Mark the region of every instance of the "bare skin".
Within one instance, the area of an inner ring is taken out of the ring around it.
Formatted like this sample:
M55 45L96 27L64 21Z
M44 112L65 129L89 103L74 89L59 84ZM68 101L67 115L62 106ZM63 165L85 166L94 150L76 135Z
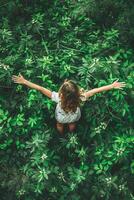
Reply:
M86 98L87 98L94 95L94 94L99 93L105 91L107 91L113 89L124 89L122 88L126 86L125 82L118 82L118 80L117 80L112 83L112 84L100 87L101 88L95 88L91 90L90 89L87 93L86 91L85 94Z
M19 73L19 76L15 76L15 75L12 76L12 80L16 83L22 84L34 89L35 89L39 91L48 97L51 98L51 96L52 92L49 90L43 87L33 83L27 80Z
M57 122L56 125L57 129L59 132L59 133L63 134L64 132L64 124Z
M19 75L17 76L13 75L12 78L12 79L14 82L15 83L22 84L34 89L38 90L39 91L46 96L50 98L51 98L52 92L49 90L43 87L33 83L27 80L19 73ZM86 99L87 99L92 96L96 94L97 93L114 89L124 89L122 88L126 86L125 82L118 82L118 80L117 80L112 83L112 84L100 87L101 88L95 88L86 92L85 93ZM64 133L64 124L57 122L56 126L58 131L62 134ZM68 125L70 133L74 131L76 127L76 123L69 123Z
M62 134L64 133L64 124L57 122L56 125L58 131ZM76 123L69 123L68 126L70 132L73 132L76 128Z
M76 129L76 123L70 123L68 124L69 128L69 131L72 132Z

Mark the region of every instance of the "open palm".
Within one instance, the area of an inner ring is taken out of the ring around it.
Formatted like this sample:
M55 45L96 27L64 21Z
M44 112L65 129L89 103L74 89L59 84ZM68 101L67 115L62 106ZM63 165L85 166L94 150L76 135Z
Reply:
M25 80L23 76L19 73L19 75L17 76L13 75L12 78L12 79L15 83L24 84Z
M116 80L116 81L112 83L113 88L118 89L124 89L122 88L126 86L126 83L124 82L118 82L118 80Z

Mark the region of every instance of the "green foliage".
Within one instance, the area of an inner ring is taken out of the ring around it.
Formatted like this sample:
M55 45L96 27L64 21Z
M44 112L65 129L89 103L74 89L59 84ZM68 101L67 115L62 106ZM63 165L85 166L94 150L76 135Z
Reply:
M50 199L55 200L63 200L67 199L76 200L83 200L87 199L96 200L102 199L107 200L113 199L117 200L121 199L128 200L134 199L133 188L134 162L133 158L134 142L133 120L134 112L133 104L134 94L133 87L134 89L134 66L133 49L129 48L122 43L122 38L125 28L122 31L124 12L124 8L119 12L119 5L129 10L131 1L127 8L126 2L122 1L100 1L88 0L72 1L68 0L64 1L34 1L33 4L27 1L17 1L10 1L0 6L0 14L2 19L0 23L0 45L1 49L0 66L0 152L0 178L1 200L7 199L12 200L16 199L31 200L46 200ZM82 116L78 124L76 132L72 133L66 133L62 139L56 129L54 117L55 104L49 99L33 89L29 89L22 85L17 85L11 81L11 75L20 73L27 79L52 90L57 91L65 78L72 79L76 81L80 87L87 90L109 84L119 78L119 81L125 81L127 85L123 90L112 90L108 92L97 94L89 99L81 108L82 112ZM134 33L128 30L124 37L127 38ZM111 6L111 15L108 11ZM114 23L118 17L117 25ZM131 13L128 16L130 20ZM125 26L128 27L128 21Z
M134 14L133 9L134 11L134 5L132 1L130 0L127 1L123 0L103 0L99 1L91 0L80 0L78 1L73 1L74 8L71 13L72 15L75 19L79 19L83 18L87 16L94 22L99 29L104 30L108 28L112 28L113 27L119 30L120 34L120 36L119 40L124 44L133 47L134 39L134 25L133 20Z

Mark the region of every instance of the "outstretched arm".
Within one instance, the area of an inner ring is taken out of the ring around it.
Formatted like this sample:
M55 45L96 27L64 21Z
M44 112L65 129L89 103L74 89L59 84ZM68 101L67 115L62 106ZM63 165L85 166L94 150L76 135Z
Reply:
M85 93L86 98L87 98L94 95L94 94L99 93L105 91L107 91L113 89L123 89L121 88L125 87L126 84L123 82L118 82L118 80L116 80L116 81L109 85L103 86L99 88L95 88L86 92Z
M22 84L34 89L35 89L39 91L48 97L51 98L51 96L52 92L49 90L43 87L33 83L27 80L19 73L19 76L15 76L15 75L12 76L12 80L16 83Z

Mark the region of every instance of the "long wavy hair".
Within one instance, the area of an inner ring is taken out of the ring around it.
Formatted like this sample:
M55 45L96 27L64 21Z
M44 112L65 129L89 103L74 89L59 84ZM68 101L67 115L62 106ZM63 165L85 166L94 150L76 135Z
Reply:
M81 100L80 98L80 94L81 96L80 90L76 83L74 81L70 80L65 80L63 84L61 86L59 90L59 95L61 99L61 107L64 111L68 113L69 112L75 112L77 108L78 106L79 108Z

